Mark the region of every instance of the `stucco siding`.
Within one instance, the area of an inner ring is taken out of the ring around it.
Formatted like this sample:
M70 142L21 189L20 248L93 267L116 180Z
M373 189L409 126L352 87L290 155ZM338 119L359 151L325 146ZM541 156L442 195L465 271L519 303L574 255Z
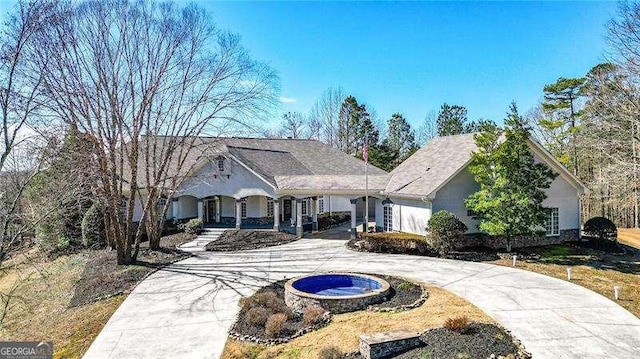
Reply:
M465 199L470 195L474 193L479 189L479 185L475 182L471 174L469 173L467 168L464 168L447 183L444 187L437 191L436 195L433 202L433 212L444 210L448 211L454 214L467 225L469 233L478 232L477 226L478 222L471 217L467 215L467 210L464 204Z
M229 196L235 198L242 198L250 196L275 196L274 188L259 178L241 165L234 161L229 161L230 167L228 171L229 177L225 175L220 175L214 176L214 164L210 163L202 167L196 176L187 179L179 189L178 195L191 195L198 198L202 198L215 195Z
M581 227L580 218L580 204L576 189L562 177L558 176L552 183L550 188L546 191L547 197L543 203L544 207L552 208L557 207L559 216L559 230L572 229L578 229Z
M393 217L392 230L395 231L425 235L427 223L431 215L431 203L425 202L418 200L408 199L392 198L393 203L392 208ZM382 228L383 212L381 203L380 206L376 205L376 213L380 212L380 225ZM376 218L376 223L378 223L378 218Z
M196 198L192 196L179 196L178 199L178 219L182 219L191 218L197 217L198 213L197 207L198 203Z

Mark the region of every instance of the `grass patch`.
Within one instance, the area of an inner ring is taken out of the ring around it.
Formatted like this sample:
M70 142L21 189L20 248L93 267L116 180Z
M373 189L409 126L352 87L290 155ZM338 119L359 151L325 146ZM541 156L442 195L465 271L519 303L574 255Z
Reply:
M565 256L569 255L570 251L568 247L564 246L552 246L552 247L544 251L541 256L544 258L549 258Z
M412 310L395 313L381 313L366 311L360 311L335 315L331 323L327 326L299 337L286 344L269 347L255 345L231 339L227 341L222 359L240 359L249 358L248 353L257 353L252 358L318 358L322 350L329 345L344 353L358 351L358 336L363 333L371 333L403 329L414 330L420 332L443 325L445 320L453 316L466 316L471 320L484 323L495 323L492 319L479 309L463 299L441 288L428 286L429 296L424 305Z
M640 250L640 229L636 228L618 228L618 241L622 243Z
M596 250L565 245L525 249L518 249L519 252L528 252L540 254L541 260L529 259L522 259L518 261L518 268L539 273L564 280L567 280L567 268L572 267L572 282L598 293L614 301L613 286L621 286L621 292L620 298L616 303L620 305L638 317L640 317L640 254L631 251L623 255L616 255ZM512 267L512 259L505 258L488 262L495 264Z
M88 260L87 253L82 253L60 257L52 261L42 261L34 263L18 265L0 279L0 292L18 283L22 283L16 293L20 297L10 300L8 313L0 330L0 340L13 340L54 341L55 358L66 357L70 358L81 357L107 321L126 296L120 295L83 306L69 308L69 304L74 292L74 284L80 279Z
M144 261L142 265L116 266L115 251L101 250L84 250L78 253L60 256L55 259L48 258L36 249L13 257L3 264L11 268L0 273L0 292L7 293L13 288L15 297L11 299L4 322L0 327L0 341L54 341L54 358L79 358L83 355L111 316L125 299L128 292L146 275L162 264L184 258L185 254L175 250L175 244L189 239L185 235L175 235L162 238L162 244L165 248L160 251L149 251L145 244L141 246L140 259Z

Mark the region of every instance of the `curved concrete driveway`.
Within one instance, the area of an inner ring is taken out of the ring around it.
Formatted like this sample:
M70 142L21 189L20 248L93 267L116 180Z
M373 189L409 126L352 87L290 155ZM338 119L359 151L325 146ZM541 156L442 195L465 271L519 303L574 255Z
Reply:
M349 270L400 275L441 286L469 300L514 333L536 358L637 358L640 352L640 320L613 302L593 292L568 282L526 271L487 264L411 256L359 253L347 250L343 241L312 239L305 239L287 245L259 250L230 253L199 252L197 257L189 258L155 273L138 285L114 314L86 354L86 358L218 358L238 310L237 303L241 296L249 295L268 282L316 271Z

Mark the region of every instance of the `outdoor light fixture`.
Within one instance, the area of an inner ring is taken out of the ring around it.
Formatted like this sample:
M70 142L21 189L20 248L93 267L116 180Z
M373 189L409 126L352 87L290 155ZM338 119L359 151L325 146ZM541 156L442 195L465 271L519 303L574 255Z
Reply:
M568 281L571 281L572 272L572 268L567 268L567 277Z
M518 255L513 255L512 259L513 258L512 266L514 267L516 266L517 256Z
M619 286L614 286L614 296L615 300L619 300L620 288Z

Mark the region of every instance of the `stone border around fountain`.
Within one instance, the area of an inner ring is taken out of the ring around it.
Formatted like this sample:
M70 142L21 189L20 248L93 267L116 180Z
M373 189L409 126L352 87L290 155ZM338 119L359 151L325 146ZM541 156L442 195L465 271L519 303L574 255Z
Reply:
M312 305L319 305L332 313L337 314L366 309L370 306L379 302L383 301L388 294L390 287L389 283L384 279L370 275L365 274L342 272L331 272L323 274L314 274L290 279L285 285L285 302L292 310L300 312L306 307ZM375 281L381 284L381 288L369 293L345 296L327 296L304 292L297 289L293 285L296 281L311 277L326 275L343 275L364 278Z

